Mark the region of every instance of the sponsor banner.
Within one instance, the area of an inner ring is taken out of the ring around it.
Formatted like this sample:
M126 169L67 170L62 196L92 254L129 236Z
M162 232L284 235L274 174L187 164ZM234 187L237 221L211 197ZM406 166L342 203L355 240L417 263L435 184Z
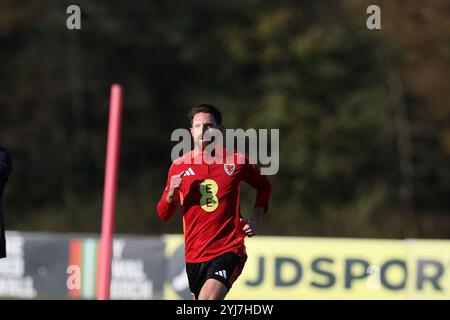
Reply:
M166 256L167 270L166 279L164 287L164 294L163 298L170 300L177 299L192 300L192 298L186 273L184 243L184 237L181 235L166 235L164 239L166 246Z
M450 299L450 241L412 240L383 240L323 238L271 237L258 236L246 240L248 259L242 274L235 283L226 299ZM184 249L182 236L174 235L166 237L168 262L172 270L176 270L165 286L164 298L169 299L188 299L189 295L184 286L175 284L187 284L187 278L183 279L184 262L180 257Z
M407 298L414 299L450 299L450 241L438 240L412 240L405 242L407 253L408 251L407 276L408 287Z
M28 264L26 262L25 240L20 233L14 232L6 232L7 246L7 258L0 259L0 297L35 298L38 294L35 281L40 282L35 276L40 274L45 276L48 270L45 265Z
M8 258L0 260L0 296L5 297L28 298L55 298L94 299L96 295L97 264L98 248L98 238L87 235L64 235L29 233L7 232L7 250ZM162 299L163 287L165 264L165 245L160 237L142 237L116 236L113 241L112 274L110 293L111 299Z
M248 259L242 274L235 283L227 299L414 299L450 299L450 241L430 240L383 240L323 238L272 237L257 236L246 240ZM0 259L0 297L13 298L55 298L94 299L96 294L98 238L91 235L71 235L7 232L7 247L8 259ZM111 292L111 299L191 299L185 268L183 235L168 235L161 237L145 237L115 236L113 246Z

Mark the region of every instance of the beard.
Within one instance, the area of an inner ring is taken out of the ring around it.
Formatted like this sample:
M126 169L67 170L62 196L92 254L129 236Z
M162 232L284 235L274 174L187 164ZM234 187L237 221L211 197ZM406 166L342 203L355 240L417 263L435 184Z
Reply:
M216 135L218 130L219 132L217 133L221 133L218 129L214 128L215 129L210 129L207 131L202 135L198 135L194 140L195 145L201 149L205 149L206 147L212 143L214 143L214 145L218 144L220 142L220 137L215 136L215 133Z

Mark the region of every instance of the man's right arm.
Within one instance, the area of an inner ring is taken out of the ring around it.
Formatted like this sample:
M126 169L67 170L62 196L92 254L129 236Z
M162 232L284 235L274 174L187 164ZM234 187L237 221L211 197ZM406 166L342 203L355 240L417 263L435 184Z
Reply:
M158 203L157 208L158 215L161 220L166 221L169 219L175 214L178 202L179 202L179 189L181 185L182 176L184 175L184 172L178 174L174 174L174 169L173 171L174 166L172 165L169 171L166 187Z

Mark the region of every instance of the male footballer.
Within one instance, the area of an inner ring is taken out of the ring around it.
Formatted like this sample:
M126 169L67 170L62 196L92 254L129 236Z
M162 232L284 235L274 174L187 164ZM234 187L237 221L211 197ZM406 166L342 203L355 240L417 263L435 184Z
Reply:
M205 149L212 142L204 136L208 130L223 130L221 112L212 105L203 104L195 107L189 112L191 126L190 130L195 145L194 149L173 162L169 171L166 187L156 208L160 219L166 221L174 215L178 204L180 204L183 217L183 226L185 245L186 270L189 282L189 286L195 300L223 300L235 281L241 273L247 258L244 242L245 236L251 237L255 235L262 216L267 212L271 186L266 176L261 175L259 169L244 156L235 151L227 156L225 148L221 145L215 145L211 154L206 154ZM240 213L240 196L239 185L242 180L257 190L257 194L252 219L243 219ZM201 161L212 156L219 158L223 156L224 162Z

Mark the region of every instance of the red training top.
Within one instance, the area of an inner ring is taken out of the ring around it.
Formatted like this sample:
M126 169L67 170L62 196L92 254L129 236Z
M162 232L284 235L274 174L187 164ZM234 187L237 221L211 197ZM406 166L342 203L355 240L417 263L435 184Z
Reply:
M243 227L240 213L239 184L243 180L257 190L255 207L262 207L266 212L271 191L271 186L266 176L261 175L259 169L254 165L249 163L245 157L234 151L232 158L228 157L224 164L208 164L204 161L200 164L203 154L193 157L195 152L191 151L173 162L169 171L166 187L157 206L158 216L163 220L167 220L173 216L179 202L181 206L183 215L183 228L185 240L185 254L186 262L193 263L208 261L226 252L234 252L241 256L246 256ZM171 177L185 171L179 191L179 195L170 204L165 200L170 187Z

